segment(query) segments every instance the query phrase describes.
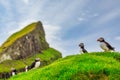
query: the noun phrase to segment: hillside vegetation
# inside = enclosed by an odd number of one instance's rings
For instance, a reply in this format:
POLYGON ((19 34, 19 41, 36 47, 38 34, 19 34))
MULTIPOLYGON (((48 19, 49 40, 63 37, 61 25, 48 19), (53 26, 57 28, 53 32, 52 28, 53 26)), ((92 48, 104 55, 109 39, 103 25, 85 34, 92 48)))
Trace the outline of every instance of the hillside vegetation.
POLYGON ((36 54, 24 59, 18 60, 9 60, 5 61, 0 64, 0 73, 6 72, 10 72, 10 69, 13 67, 17 69, 19 72, 20 69, 24 69, 26 65, 30 65, 35 59, 36 58, 40 58, 42 61, 41 60, 42 64, 40 65, 44 66, 51 63, 57 59, 62 57, 61 53, 58 51, 52 48, 50 48, 48 49, 41 52, 43 53, 40 53, 36 54))
POLYGON ((12 80, 120 80, 120 54, 116 52, 92 52, 94 53, 82 54, 80 56, 80 54, 68 56, 62 59, 62 58, 49 65, 45 67, 29 71, 29 72, 19 74, 9 79, 12 80))

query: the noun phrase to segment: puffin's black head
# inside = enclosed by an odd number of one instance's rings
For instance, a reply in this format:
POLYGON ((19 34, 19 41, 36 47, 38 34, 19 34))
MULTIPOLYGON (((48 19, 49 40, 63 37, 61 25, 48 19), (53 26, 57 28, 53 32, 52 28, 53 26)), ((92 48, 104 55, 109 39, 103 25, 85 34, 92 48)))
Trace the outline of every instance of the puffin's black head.
POLYGON ((16 69, 15 68, 11 68, 12 73, 13 72, 16 72, 16 69))
POLYGON ((105 41, 103 37, 99 37, 101 38, 97 39, 97 41, 102 42, 104 42, 105 41))
POLYGON ((80 43, 79 46, 79 47, 83 48, 84 47, 84 43, 80 43))

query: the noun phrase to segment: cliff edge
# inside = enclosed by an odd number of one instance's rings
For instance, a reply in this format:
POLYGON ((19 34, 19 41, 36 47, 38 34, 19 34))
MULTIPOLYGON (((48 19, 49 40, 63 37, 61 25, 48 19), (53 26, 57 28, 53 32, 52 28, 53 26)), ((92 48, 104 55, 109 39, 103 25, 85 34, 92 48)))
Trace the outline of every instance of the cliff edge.
POLYGON ((30 56, 35 54, 37 53, 41 53, 43 49, 44 50, 49 48, 49 44, 47 42, 45 38, 45 34, 42 23, 39 21, 40 22, 36 22, 31 24, 27 26, 21 30, 15 33, 7 39, 8 40, 4 42, 6 43, 2 43, 4 44, 0 47, 0 62, 2 62, 6 60, 14 60, 23 59, 30 56))

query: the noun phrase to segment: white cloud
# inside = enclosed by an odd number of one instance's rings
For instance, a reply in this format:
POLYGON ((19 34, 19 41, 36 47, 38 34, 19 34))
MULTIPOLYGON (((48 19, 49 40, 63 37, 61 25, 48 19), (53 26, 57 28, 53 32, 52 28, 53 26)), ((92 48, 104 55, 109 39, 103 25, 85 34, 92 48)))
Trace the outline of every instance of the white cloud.
POLYGON ((80 17, 79 16, 78 21, 85 21, 85 18, 80 17))
POLYGON ((21 0, 26 4, 28 4, 30 0, 21 0))
POLYGON ((113 10, 107 13, 102 16, 99 16, 98 20, 94 23, 98 25, 100 24, 104 24, 118 17, 120 13, 120 10, 118 9, 114 10, 113 10))
POLYGON ((65 52, 64 45, 63 47, 64 44, 62 40, 61 39, 61 32, 60 34, 61 30, 61 26, 52 25, 46 24, 43 25, 45 30, 46 36, 46 38, 51 47, 55 48, 60 51, 65 52), (62 44, 63 44, 63 45, 62 46, 62 44))
POLYGON ((54 21, 54 23, 59 24, 61 24, 65 22, 70 20, 71 19, 72 21, 73 16, 76 12, 77 11, 85 7, 89 1, 88 0, 84 1, 86 0, 81 0, 77 1, 79 0, 73 1, 72 2, 68 0, 66 0, 59 2, 59 4, 57 3, 58 4, 57 6, 55 2, 53 6, 48 6, 48 9, 47 7, 45 12, 44 10, 44 15, 48 16, 47 17, 52 19, 51 23, 52 22, 54 21))
POLYGON ((80 14, 80 18, 79 16, 78 21, 81 21, 79 22, 84 21, 88 21, 100 15, 98 14, 100 13, 94 13, 96 12, 92 13, 92 12, 88 10, 84 10, 86 11, 82 11, 80 14))
POLYGON ((60 32, 59 34, 61 27, 57 26, 49 25, 44 25, 45 31, 47 36, 46 36, 49 41, 52 42, 56 41, 57 39, 57 41, 60 40, 59 37, 60 32))
POLYGON ((16 26, 16 28, 12 29, 9 30, 8 33, 10 35, 20 30, 31 23, 36 22, 36 20, 25 20, 25 21, 14 23, 16 22, 13 22, 9 23, 10 28, 12 26, 16 26), (11 24, 11 25, 10 26, 10 24, 11 24))
POLYGON ((36 22, 38 20, 30 19, 28 20, 26 20, 18 23, 18 27, 21 28, 22 28, 30 24, 31 23, 36 22))

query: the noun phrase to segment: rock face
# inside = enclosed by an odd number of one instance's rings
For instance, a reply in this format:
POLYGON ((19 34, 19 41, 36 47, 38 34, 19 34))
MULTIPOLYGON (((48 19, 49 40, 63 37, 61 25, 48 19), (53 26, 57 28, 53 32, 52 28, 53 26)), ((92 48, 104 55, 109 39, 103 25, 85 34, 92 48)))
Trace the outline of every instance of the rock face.
POLYGON ((36 24, 34 29, 28 33, 24 35, 16 40, 9 46, 4 49, 0 54, 0 62, 7 60, 12 60, 23 59, 27 57, 31 56, 37 53, 41 53, 41 51, 49 48, 49 45, 46 41, 45 37, 45 33, 41 22, 40 21, 35 23, 36 24))

